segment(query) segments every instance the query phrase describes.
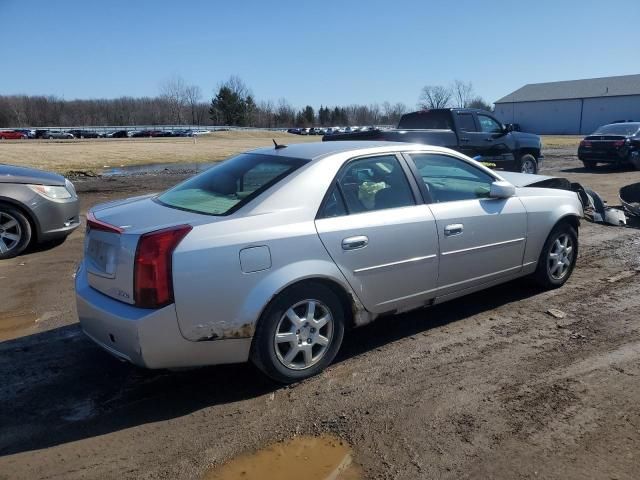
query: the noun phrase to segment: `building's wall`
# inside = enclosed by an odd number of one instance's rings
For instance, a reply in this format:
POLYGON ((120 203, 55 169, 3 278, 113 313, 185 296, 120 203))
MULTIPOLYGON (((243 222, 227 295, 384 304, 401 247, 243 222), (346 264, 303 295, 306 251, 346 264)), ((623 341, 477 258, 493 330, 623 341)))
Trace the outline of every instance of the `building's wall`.
POLYGON ((588 134, 596 130, 599 126, 619 120, 631 120, 640 121, 640 95, 630 96, 589 98, 584 100, 583 118, 582 125, 582 134, 588 134))
POLYGON ((551 101, 512 103, 496 104, 495 115, 504 123, 519 123, 522 131, 540 134, 575 134, 579 132, 581 100, 557 100, 551 101))
POLYGON ((504 123, 516 123, 520 124, 522 131, 540 134, 589 134, 602 125, 619 120, 631 120, 640 121, 640 95, 635 96, 603 97, 584 99, 584 106, 581 99, 496 104, 495 109, 495 115, 504 123))

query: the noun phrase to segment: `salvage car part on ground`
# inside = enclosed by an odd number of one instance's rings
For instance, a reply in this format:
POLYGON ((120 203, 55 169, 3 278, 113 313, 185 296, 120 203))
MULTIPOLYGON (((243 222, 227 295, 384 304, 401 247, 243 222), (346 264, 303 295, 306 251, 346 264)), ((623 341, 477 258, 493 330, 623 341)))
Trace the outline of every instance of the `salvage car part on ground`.
POLYGON ((630 215, 636 216, 640 217, 640 182, 625 186, 621 188, 619 193, 619 197, 624 208, 630 215))

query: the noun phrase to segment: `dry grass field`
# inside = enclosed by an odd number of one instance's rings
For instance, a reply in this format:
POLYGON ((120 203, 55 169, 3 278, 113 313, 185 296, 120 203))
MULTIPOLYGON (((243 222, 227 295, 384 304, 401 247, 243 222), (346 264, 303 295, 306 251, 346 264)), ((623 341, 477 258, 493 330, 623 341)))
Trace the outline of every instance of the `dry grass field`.
MULTIPOLYGON (((148 138, 77 140, 13 140, 0 142, 0 163, 39 168, 61 173, 65 173, 71 170, 90 171, 97 173, 106 168, 134 165, 146 165, 162 163, 200 163, 213 162, 227 158, 232 155, 259 147, 271 146, 272 138, 281 143, 320 142, 322 137, 293 135, 288 133, 258 130, 256 131, 240 131, 218 132, 194 138, 148 138)), ((575 136, 550 135, 541 137, 544 147, 550 149, 578 148, 581 137, 575 136)))
MULTIPOLYGON (((282 143, 292 143, 322 141, 320 136, 299 136, 281 132, 263 131, 224 131, 193 138, 156 138, 114 139, 3 141, 0 145, 0 163, 32 167, 63 173, 73 170, 100 173, 104 168, 163 163, 198 163, 213 162, 247 150, 272 145, 272 138, 282 143)), ((581 138, 577 136, 543 136, 544 148, 576 148, 581 138)))
POLYGON ((583 137, 584 136, 560 135, 548 135, 542 136, 543 146, 546 148, 570 148, 574 147, 577 149, 579 144, 583 137))
POLYGON ((25 140, 4 141, 0 143, 0 163, 32 167, 63 173, 74 170, 99 172, 106 167, 114 167, 171 162, 198 163, 218 161, 246 150, 272 145, 272 138, 281 143, 296 143, 322 140, 320 136, 301 136, 281 132, 263 131, 224 131, 192 138, 160 138, 61 140, 25 140))

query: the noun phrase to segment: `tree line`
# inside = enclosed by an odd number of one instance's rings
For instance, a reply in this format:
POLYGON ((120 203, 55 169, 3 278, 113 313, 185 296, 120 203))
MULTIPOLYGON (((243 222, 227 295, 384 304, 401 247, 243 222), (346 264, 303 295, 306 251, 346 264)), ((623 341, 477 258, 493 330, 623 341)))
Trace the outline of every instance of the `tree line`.
MULTIPOLYGON (((216 125, 276 128, 323 126, 372 125, 395 125, 402 115, 410 110, 405 104, 385 102, 380 104, 336 106, 321 105, 317 110, 309 104, 297 111, 284 97, 276 102, 269 100, 256 100, 250 88, 236 75, 218 85, 217 92, 210 102, 204 101, 201 87, 187 84, 181 77, 176 76, 164 81, 160 86, 159 96, 151 97, 123 97, 112 99, 67 100, 54 96, 0 95, 0 127, 21 127, 129 125, 194 125, 207 126, 216 125)), ((424 86, 418 105, 422 108, 438 108, 450 106, 460 106, 491 109, 482 99, 473 95, 472 83, 456 82, 450 87, 434 86, 424 86)))

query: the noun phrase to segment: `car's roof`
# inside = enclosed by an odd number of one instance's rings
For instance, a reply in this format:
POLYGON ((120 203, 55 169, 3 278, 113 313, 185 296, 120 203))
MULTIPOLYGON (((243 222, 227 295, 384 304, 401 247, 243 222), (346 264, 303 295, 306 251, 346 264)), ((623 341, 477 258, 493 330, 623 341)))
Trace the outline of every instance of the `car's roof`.
POLYGON ((392 150, 397 151, 422 150, 426 149, 439 150, 446 150, 441 147, 430 146, 421 144, 415 144, 399 142, 377 141, 329 141, 323 142, 296 143, 289 145, 285 148, 276 149, 275 147, 260 148, 252 151, 250 153, 281 156, 306 160, 313 160, 330 155, 338 153, 349 152, 358 153, 358 151, 367 151, 378 148, 382 151, 392 150))

